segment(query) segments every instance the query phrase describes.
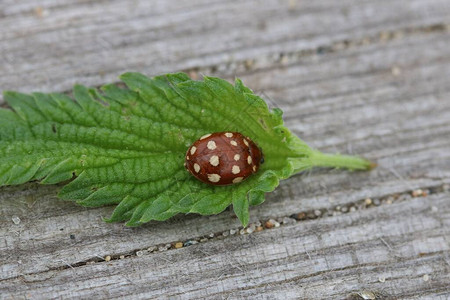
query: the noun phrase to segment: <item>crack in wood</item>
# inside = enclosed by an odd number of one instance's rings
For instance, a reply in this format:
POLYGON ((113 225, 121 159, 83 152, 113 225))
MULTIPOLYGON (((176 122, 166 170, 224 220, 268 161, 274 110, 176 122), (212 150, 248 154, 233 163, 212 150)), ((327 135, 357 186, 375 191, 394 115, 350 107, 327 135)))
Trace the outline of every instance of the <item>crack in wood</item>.
MULTIPOLYGON (((309 49, 303 49, 298 51, 279 53, 275 59, 273 52, 264 56, 260 56, 256 59, 233 60, 233 68, 224 68, 228 71, 218 71, 222 65, 226 65, 227 63, 218 64, 200 68, 196 67, 180 70, 186 72, 194 80, 198 79, 199 74, 215 74, 221 76, 229 76, 237 72, 237 70, 242 69, 246 72, 240 72, 238 73, 247 75, 267 70, 272 70, 275 68, 284 66, 288 63, 292 65, 299 61, 301 58, 313 55, 322 55, 330 53, 341 52, 359 46, 365 46, 382 42, 387 42, 413 35, 446 32, 450 32, 450 24, 444 23, 431 24, 431 25, 406 28, 388 31, 381 31, 374 34, 355 39, 345 39, 326 44, 309 49), (258 60, 269 61, 269 65, 264 67, 252 68, 258 60)), ((3 97, 0 94, 0 107, 8 108, 8 105, 2 101, 3 97)), ((64 94, 70 95, 73 91, 60 91, 64 94)), ((125 87, 122 82, 114 82, 121 87, 125 87)), ((102 86, 95 86, 94 87, 99 88, 102 86)))
MULTIPOLYGON (((34 275, 51 271, 59 271, 71 268, 72 269, 84 266, 103 262, 107 262, 141 256, 188 247, 193 245, 227 238, 236 235, 247 235, 267 230, 273 230, 300 222, 322 218, 326 218, 351 213, 362 210, 375 208, 384 205, 389 205, 393 203, 402 202, 418 197, 425 197, 436 194, 449 192, 450 188, 449 184, 445 184, 434 185, 382 196, 375 198, 367 198, 352 202, 345 205, 336 205, 329 209, 325 208, 298 212, 288 216, 274 217, 273 219, 256 221, 250 224, 245 228, 241 227, 236 228, 203 236, 187 239, 183 241, 175 241, 168 243, 153 245, 148 247, 136 249, 121 253, 108 255, 104 257, 97 256, 87 260, 51 268, 41 272, 20 275, 1 280, 0 281, 9 280, 29 275, 34 275)), ((434 253, 424 253, 420 256, 428 256, 434 253)))
POLYGON ((202 73, 210 74, 215 73, 225 76, 236 73, 236 70, 244 69, 246 75, 258 72, 270 70, 287 65, 291 66, 299 62, 301 58, 316 55, 322 55, 332 53, 345 51, 351 48, 362 46, 366 46, 383 42, 385 43, 397 39, 399 39, 414 35, 444 32, 450 32, 450 24, 442 23, 438 23, 425 26, 412 27, 394 30, 382 31, 356 39, 344 39, 320 46, 308 49, 303 49, 299 51, 295 51, 282 53, 278 53, 278 57, 273 60, 274 54, 273 53, 251 60, 247 59, 243 60, 233 60, 234 68, 224 68, 232 72, 219 72, 221 64, 200 68, 191 68, 182 70, 195 79, 202 73), (259 60, 271 62, 266 67, 253 69, 252 66, 256 65, 259 60))

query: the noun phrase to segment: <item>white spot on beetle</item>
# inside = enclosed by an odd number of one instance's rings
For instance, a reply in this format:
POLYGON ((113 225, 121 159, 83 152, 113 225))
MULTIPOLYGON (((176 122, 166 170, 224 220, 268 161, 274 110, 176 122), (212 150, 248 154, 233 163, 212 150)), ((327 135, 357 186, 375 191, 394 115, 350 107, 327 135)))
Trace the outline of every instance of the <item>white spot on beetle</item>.
POLYGON ((211 150, 213 150, 217 148, 215 141, 209 141, 207 144, 207 148, 211 150))
POLYGON ((197 148, 194 146, 192 146, 190 152, 191 156, 192 155, 196 152, 197 148))
POLYGON ((250 165, 252 162, 252 157, 250 156, 248 156, 247 159, 248 164, 250 165))
POLYGON ((196 162, 194 165, 194 169, 197 174, 200 170, 200 167, 196 162))
POLYGON ((227 132, 226 134, 225 132, 225 136, 229 138, 233 137, 233 133, 231 133, 227 132))
POLYGON ((211 156, 209 161, 212 166, 218 166, 219 164, 219 157, 216 155, 212 155, 214 156, 211 156))
POLYGON ((237 146, 237 142, 233 140, 229 142, 231 143, 230 144, 234 146, 237 146))
POLYGON ((200 137, 200 140, 207 138, 212 135, 211 134, 210 132, 209 134, 203 135, 204 136, 200 137))
POLYGON ((189 155, 186 156, 187 160, 191 160, 190 159, 189 155))
POLYGON ((237 177, 233 179, 232 182, 234 183, 238 183, 242 181, 243 179, 243 177, 237 177))
POLYGON ((241 171, 240 170, 239 166, 235 165, 233 165, 232 170, 232 171, 233 174, 237 174, 241 171))
POLYGON ((256 166, 254 164, 253 168, 253 172, 256 172, 256 166))
POLYGON ((246 139, 243 139, 244 144, 245 144, 248 148, 249 144, 246 139))
POLYGON ((237 161, 240 159, 240 155, 239 154, 235 154, 234 156, 234 160, 237 161))
POLYGON ((221 176, 217 174, 207 174, 208 178, 209 181, 212 182, 216 183, 217 182, 221 179, 221 176))

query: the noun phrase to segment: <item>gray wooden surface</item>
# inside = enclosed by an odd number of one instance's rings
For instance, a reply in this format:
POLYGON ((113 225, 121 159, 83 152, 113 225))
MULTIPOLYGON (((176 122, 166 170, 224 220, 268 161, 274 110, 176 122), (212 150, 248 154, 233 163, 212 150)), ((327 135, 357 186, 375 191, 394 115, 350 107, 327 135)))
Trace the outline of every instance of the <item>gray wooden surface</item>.
POLYGON ((184 69, 194 78, 206 74, 229 78, 238 76, 272 105, 284 109, 286 125, 311 145, 324 151, 359 154, 378 162, 379 167, 371 172, 352 173, 333 170, 315 170, 284 180, 276 191, 268 195, 265 203, 251 209, 251 226, 243 231, 231 210, 209 218, 195 215, 178 216, 167 222, 154 222, 138 228, 126 228, 121 224, 106 224, 100 219, 111 212, 112 208, 87 209, 56 199, 59 186, 41 186, 36 183, 0 188, 0 299, 81 298, 142 298, 281 299, 294 298, 319 299, 450 299, 450 5, 448 0, 430 0, 212 1, 106 1, 68 0, 63 1, 1 0, 0 5, 0 90, 41 91, 69 91, 75 82, 95 86, 114 81, 124 71, 138 71, 151 75, 184 69))

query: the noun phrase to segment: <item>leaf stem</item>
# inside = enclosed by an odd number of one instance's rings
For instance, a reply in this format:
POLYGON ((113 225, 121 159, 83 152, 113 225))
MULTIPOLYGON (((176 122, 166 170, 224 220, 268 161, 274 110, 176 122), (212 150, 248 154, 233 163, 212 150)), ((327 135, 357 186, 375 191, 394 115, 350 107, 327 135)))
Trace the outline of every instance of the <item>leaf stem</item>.
POLYGON ((336 154, 324 154, 319 151, 313 150, 310 155, 309 158, 312 167, 324 167, 345 168, 351 170, 370 170, 376 167, 376 163, 370 161, 360 157, 344 155, 336 154))

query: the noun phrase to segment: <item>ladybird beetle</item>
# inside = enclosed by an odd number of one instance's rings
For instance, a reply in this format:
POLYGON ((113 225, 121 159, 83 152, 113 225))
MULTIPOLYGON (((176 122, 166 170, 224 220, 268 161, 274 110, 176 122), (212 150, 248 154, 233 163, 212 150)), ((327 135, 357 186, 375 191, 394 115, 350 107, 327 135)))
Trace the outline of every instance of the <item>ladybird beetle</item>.
POLYGON ((241 182, 252 174, 258 171, 260 165, 263 161, 263 154, 259 147, 248 137, 243 136, 240 132, 217 132, 203 135, 189 147, 186 153, 185 162, 185 167, 191 174, 204 183, 215 185, 227 185, 241 182))

